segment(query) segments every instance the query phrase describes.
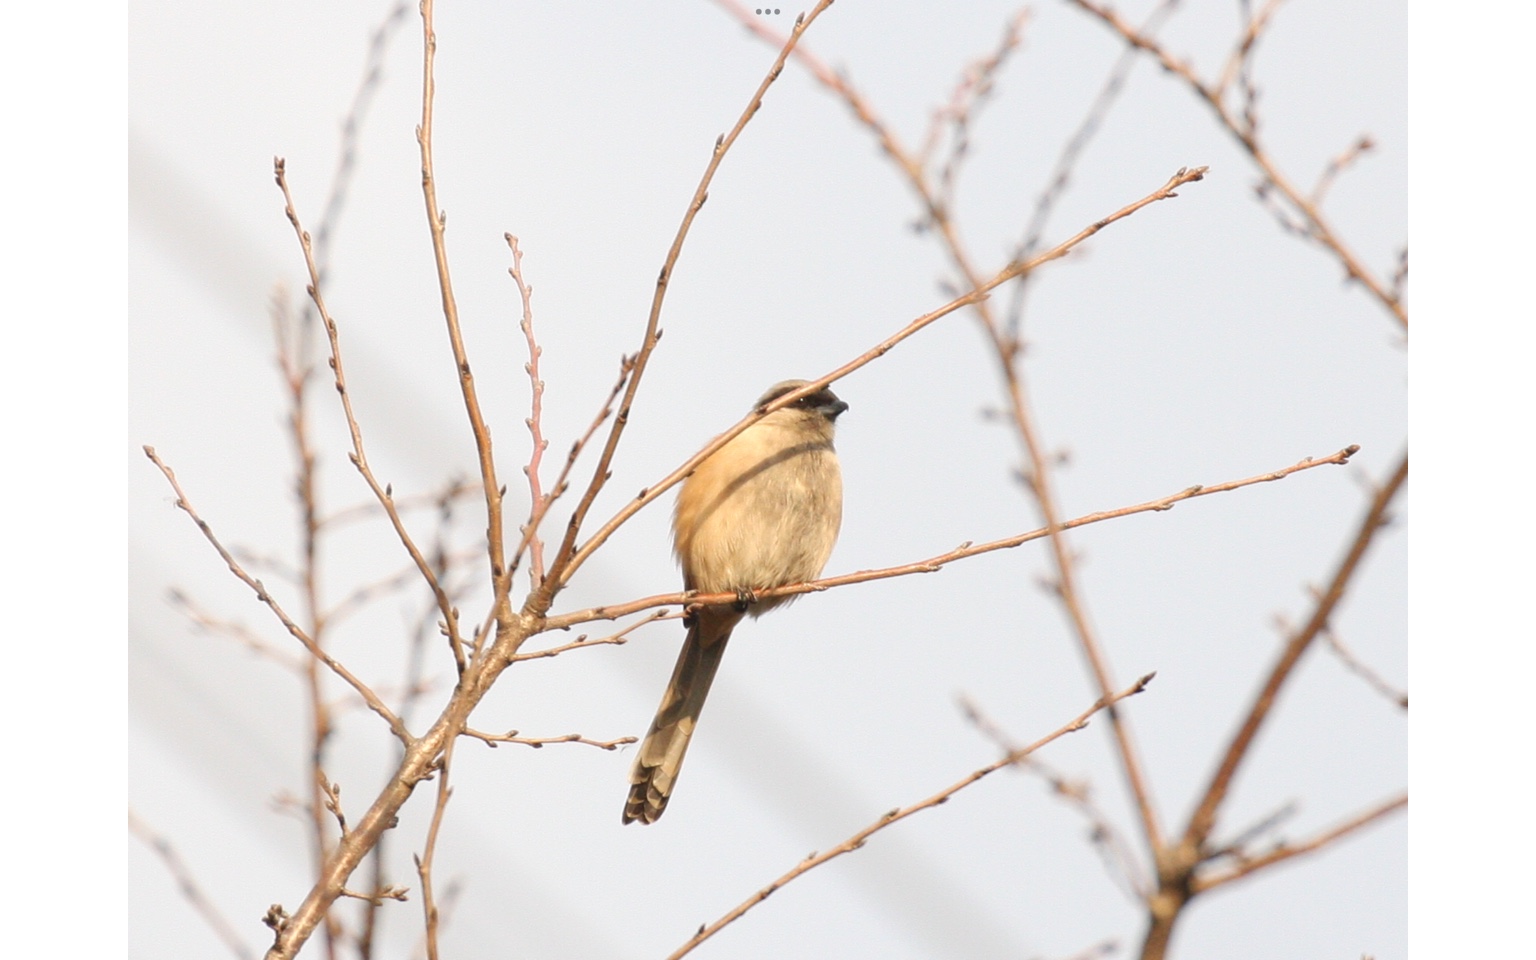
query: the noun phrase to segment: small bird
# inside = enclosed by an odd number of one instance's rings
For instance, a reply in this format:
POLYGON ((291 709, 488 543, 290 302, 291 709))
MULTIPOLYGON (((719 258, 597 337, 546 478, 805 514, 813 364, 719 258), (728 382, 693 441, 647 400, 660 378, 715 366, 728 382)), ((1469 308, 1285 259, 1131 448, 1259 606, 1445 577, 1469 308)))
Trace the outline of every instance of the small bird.
MULTIPOLYGON (((761 418, 704 460, 682 484, 673 518, 674 551, 682 569, 685 589, 702 593, 737 593, 735 604, 701 607, 685 618, 688 633, 657 713, 635 759, 622 822, 653 823, 664 813, 704 702, 733 629, 745 615, 754 618, 795 598, 755 599, 756 591, 815 579, 826 565, 839 531, 842 507, 841 473, 833 446, 835 421, 849 406, 826 387, 761 418)), ((755 404, 759 408, 809 382, 788 379, 771 387, 755 404)))

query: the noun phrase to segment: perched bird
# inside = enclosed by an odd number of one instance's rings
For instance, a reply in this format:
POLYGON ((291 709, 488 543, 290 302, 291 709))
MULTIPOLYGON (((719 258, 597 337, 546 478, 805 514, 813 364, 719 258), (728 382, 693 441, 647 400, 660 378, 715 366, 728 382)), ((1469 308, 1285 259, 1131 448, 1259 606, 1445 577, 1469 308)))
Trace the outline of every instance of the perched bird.
MULTIPOLYGON (((674 551, 682 568, 685 589, 707 594, 737 593, 737 603, 698 608, 687 621, 688 633, 657 713, 635 759, 622 822, 654 823, 665 810, 704 702, 733 629, 745 615, 756 617, 794 598, 755 599, 756 591, 816 579, 827 562, 839 532, 842 504, 841 473, 833 446, 834 422, 849 406, 825 387, 760 419, 703 461, 684 482, 678 495, 673 521, 674 551)), ((789 379, 771 387, 755 404, 761 407, 809 382, 789 379)))

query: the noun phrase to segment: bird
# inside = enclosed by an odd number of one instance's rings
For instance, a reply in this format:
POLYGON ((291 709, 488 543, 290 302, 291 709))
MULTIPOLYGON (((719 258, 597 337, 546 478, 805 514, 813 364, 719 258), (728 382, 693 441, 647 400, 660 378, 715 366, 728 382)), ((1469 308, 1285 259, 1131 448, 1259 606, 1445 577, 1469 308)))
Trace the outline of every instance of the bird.
MULTIPOLYGON (((680 487, 672 521, 674 553, 682 569, 685 590, 706 594, 735 593, 736 603, 697 607, 686 613, 687 635, 657 712, 632 766, 623 822, 654 823, 665 811, 705 700, 732 632, 745 616, 757 617, 796 598, 790 597, 756 598, 759 591, 818 578, 829 558, 841 527, 843 479, 833 445, 835 421, 849 406, 825 386, 761 418, 702 461, 680 487)), ((769 388, 755 403, 756 410, 810 382, 803 380, 785 380, 769 388)))

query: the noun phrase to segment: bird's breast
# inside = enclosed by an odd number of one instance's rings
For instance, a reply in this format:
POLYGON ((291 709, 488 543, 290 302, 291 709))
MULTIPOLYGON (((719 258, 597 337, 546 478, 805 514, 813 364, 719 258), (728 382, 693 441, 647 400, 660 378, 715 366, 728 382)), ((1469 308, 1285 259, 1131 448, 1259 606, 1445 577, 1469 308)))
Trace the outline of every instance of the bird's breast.
MULTIPOLYGON (((828 437, 803 437, 803 431, 787 430, 762 422, 743 432, 701 464, 680 490, 674 521, 674 546, 690 588, 709 593, 762 589, 813 579, 821 573, 835 543, 841 519, 842 495, 840 468, 828 437)), ((754 615, 778 604, 767 600, 753 608, 754 615)))

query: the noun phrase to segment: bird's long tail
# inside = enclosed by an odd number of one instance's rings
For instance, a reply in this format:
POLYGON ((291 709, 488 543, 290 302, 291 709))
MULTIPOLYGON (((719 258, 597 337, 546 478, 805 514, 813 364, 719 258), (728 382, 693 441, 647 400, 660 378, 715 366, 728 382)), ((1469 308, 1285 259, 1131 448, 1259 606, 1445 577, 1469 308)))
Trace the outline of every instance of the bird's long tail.
POLYGON ((657 713, 639 750, 630 774, 631 786, 623 815, 623 822, 653 823, 662 815, 672 792, 687 748, 732 630, 741 617, 738 613, 706 609, 698 612, 690 629, 657 713))

